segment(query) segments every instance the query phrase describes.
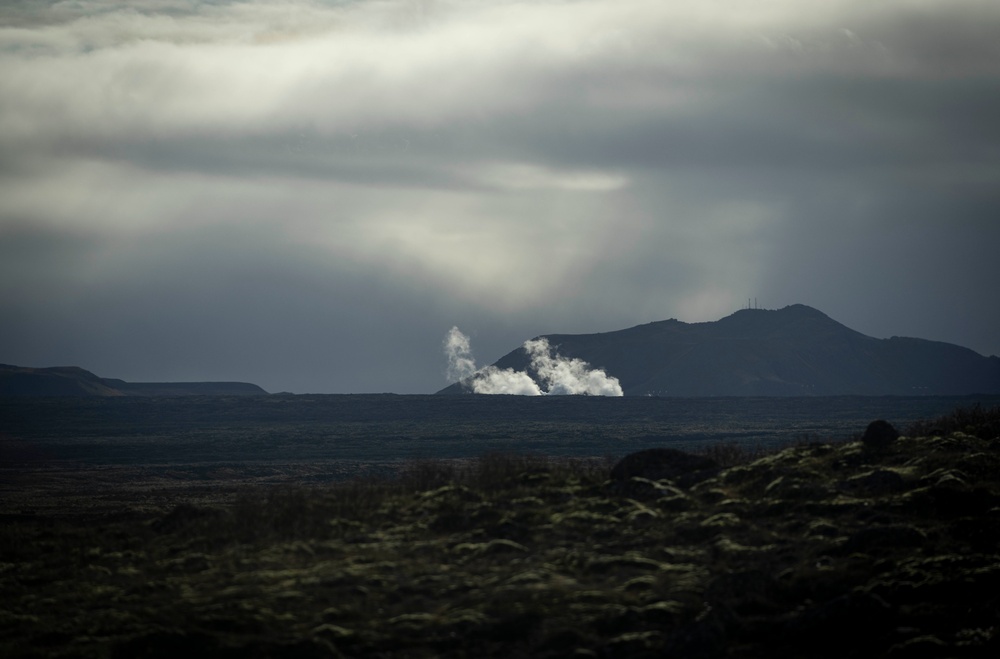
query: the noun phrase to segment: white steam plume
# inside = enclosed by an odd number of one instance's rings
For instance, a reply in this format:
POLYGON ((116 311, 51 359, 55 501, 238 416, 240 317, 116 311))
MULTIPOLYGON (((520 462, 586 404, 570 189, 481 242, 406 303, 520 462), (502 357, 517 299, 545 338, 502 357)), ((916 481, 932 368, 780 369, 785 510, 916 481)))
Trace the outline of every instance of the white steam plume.
POLYGON ((610 376, 602 369, 592 369, 588 363, 577 358, 568 359, 552 351, 547 339, 540 338, 527 341, 522 345, 530 358, 530 365, 544 385, 544 389, 526 372, 488 366, 477 370, 471 351, 470 340, 456 327, 452 327, 443 343, 448 360, 448 379, 461 381, 475 393, 485 394, 540 395, 584 395, 623 396, 622 388, 617 378, 610 376))
POLYGON ((502 394, 536 396, 546 394, 525 371, 517 372, 512 369, 499 369, 491 365, 477 372, 468 384, 476 394, 502 394))
POLYGON ((457 326, 453 326, 446 336, 444 343, 444 351, 448 358, 447 376, 450 381, 462 381, 472 376, 476 371, 475 363, 472 354, 469 338, 460 331, 457 326))
POLYGON ((577 358, 568 359, 552 351, 546 338, 525 341, 524 348, 531 357, 531 366, 538 372, 539 376, 548 386, 547 393, 551 395, 579 395, 623 396, 623 391, 617 378, 607 375, 603 369, 591 369, 588 363, 577 358))

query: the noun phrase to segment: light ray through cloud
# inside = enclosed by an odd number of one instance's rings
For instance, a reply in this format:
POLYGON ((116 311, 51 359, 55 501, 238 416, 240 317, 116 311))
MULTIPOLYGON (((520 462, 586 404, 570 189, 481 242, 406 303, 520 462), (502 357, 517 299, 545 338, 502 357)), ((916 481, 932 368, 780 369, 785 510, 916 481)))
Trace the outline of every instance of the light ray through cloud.
POLYGON ((136 0, 38 1, 0 5, 0 357, 0 362, 38 366, 72 364, 124 379, 246 379, 278 392, 435 391, 440 380, 440 328, 455 323, 472 330, 482 354, 503 355, 532 335, 605 331, 672 317, 688 321, 715 320, 754 296, 771 308, 802 302, 872 336, 915 335, 1000 355, 1000 307, 984 303, 1000 273, 992 248, 1000 241, 1000 4, 987 0, 858 2, 835 0, 806 8, 799 2, 616 0, 351 0, 136 0))

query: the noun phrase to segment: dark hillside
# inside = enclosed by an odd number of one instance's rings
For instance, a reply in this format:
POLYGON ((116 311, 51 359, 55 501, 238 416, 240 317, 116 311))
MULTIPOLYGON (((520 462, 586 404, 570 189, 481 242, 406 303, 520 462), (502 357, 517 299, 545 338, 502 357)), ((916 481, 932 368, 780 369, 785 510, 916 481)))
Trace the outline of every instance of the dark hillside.
POLYGON ((92 373, 78 367, 31 368, 6 365, 0 365, 0 396, 6 397, 11 396, 60 396, 84 397, 95 396, 119 396, 124 395, 114 387, 92 373))
POLYGON ((204 395, 213 396, 249 396, 264 395, 268 393, 255 384, 239 382, 167 382, 131 383, 118 380, 104 379, 104 382, 111 384, 125 395, 154 397, 169 396, 204 395))
POLYGON ((268 393, 254 384, 238 382, 205 382, 131 383, 118 379, 102 378, 84 369, 77 367, 32 368, 0 364, 0 397, 93 397, 213 395, 220 396, 263 395, 268 393))
MULTIPOLYGON (((1000 392, 1000 358, 986 358, 965 347, 913 338, 874 339, 849 328, 806 305, 794 305, 778 310, 744 309, 715 322, 687 324, 676 320, 661 321, 607 333, 579 335, 549 335, 545 338, 565 357, 581 359, 619 379, 625 395, 692 396, 951 395, 1000 392)), ((528 357, 520 347, 494 363, 499 368, 528 369, 528 357)), ((453 385, 440 393, 462 393, 462 385, 453 385)))

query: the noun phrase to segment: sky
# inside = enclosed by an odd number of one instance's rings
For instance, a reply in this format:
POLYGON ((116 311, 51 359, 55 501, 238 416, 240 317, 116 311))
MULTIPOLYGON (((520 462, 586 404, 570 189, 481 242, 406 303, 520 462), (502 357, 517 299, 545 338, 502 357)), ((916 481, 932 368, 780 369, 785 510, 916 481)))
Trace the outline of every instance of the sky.
POLYGON ((539 334, 606 332, 656 320, 713 321, 739 310, 751 298, 767 309, 802 302, 871 337, 910 336, 964 345, 984 355, 1000 354, 1000 4, 994 0, 787 1, 557 0, 138 0, 0 0, 0 362, 33 367, 72 365, 128 381, 238 380, 293 393, 431 393, 449 384, 443 342, 453 326, 469 336, 476 363, 488 364, 539 334))

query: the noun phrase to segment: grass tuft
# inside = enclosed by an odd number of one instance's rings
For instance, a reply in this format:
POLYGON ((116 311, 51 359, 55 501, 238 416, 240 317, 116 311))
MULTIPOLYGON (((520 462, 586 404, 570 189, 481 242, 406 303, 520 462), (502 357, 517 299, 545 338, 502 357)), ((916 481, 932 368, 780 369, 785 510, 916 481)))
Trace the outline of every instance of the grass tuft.
POLYGON ((903 434, 910 436, 945 436, 955 432, 961 432, 981 439, 992 440, 1000 439, 1000 405, 992 407, 984 407, 978 403, 972 406, 956 408, 951 414, 930 420, 919 420, 909 425, 903 434))

